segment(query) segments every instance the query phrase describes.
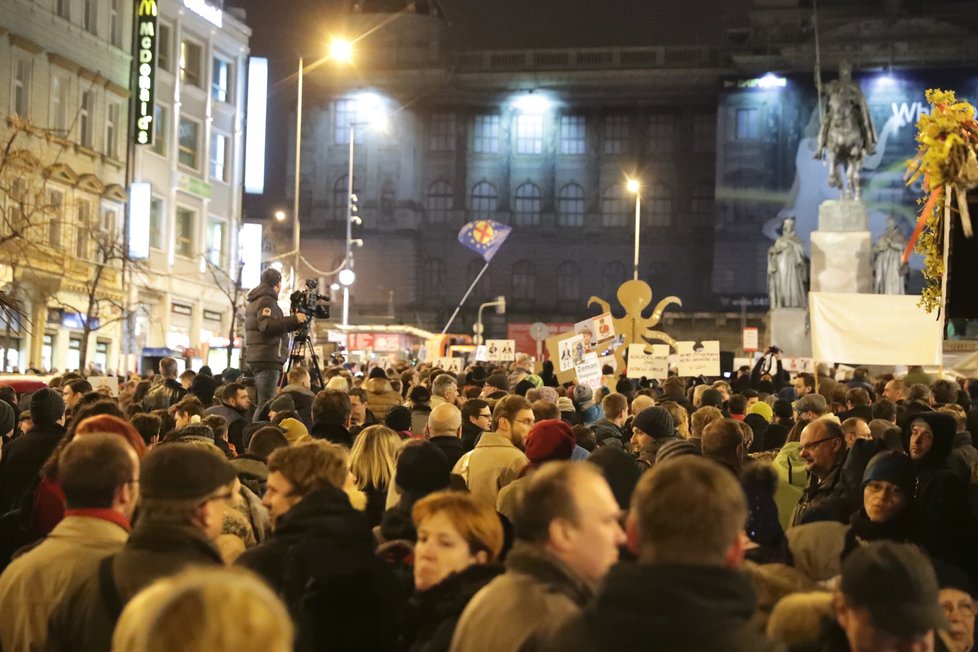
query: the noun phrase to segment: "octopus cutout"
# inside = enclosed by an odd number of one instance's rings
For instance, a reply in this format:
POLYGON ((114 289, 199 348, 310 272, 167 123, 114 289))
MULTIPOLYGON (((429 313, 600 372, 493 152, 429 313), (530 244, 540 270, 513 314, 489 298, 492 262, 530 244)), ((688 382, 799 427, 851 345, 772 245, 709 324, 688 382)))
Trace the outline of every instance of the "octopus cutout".
MULTIPOLYGON (((619 303, 625 311, 624 317, 617 317, 612 313, 616 333, 623 336, 623 344, 615 349, 615 359, 619 370, 625 370, 624 354, 629 344, 636 343, 649 344, 654 341, 664 342, 675 348, 676 340, 665 332, 654 329, 659 323, 666 307, 670 304, 683 305, 677 296, 669 296, 659 301, 649 317, 644 317, 643 312, 652 304, 653 292, 649 284, 640 280, 629 280, 620 285, 616 294, 619 303)), ((595 303, 602 308, 603 312, 611 312, 610 303, 593 295, 588 302, 588 307, 595 303)))

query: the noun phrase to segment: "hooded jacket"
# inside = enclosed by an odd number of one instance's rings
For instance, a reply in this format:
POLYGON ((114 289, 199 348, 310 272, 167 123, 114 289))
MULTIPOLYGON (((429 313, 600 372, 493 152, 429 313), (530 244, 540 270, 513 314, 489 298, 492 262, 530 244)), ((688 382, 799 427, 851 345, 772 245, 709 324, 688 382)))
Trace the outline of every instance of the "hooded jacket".
POLYGON ((262 283, 250 291, 247 297, 245 324, 246 363, 254 369, 280 368, 284 363, 288 355, 288 332, 299 328, 299 323, 295 316, 285 317, 278 303, 278 296, 273 287, 262 283))

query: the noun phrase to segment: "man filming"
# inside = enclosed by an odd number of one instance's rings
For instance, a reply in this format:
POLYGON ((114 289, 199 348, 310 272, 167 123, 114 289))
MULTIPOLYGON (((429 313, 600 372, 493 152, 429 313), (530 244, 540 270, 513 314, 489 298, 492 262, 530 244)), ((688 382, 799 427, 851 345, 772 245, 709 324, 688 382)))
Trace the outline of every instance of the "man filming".
POLYGON ((254 374, 257 399, 256 404, 262 406, 274 396, 283 366, 289 354, 289 332, 296 330, 307 321, 307 315, 300 311, 286 318, 278 304, 278 296, 281 291, 282 274, 274 268, 268 268, 262 273, 260 284, 250 291, 247 297, 246 318, 246 361, 254 374))

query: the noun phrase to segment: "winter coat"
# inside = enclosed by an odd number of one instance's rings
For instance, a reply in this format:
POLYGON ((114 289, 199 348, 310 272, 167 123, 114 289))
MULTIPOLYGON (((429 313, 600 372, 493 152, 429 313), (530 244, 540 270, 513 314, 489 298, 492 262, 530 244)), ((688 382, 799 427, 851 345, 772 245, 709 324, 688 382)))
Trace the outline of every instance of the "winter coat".
POLYGON ((142 401, 142 405, 145 410, 150 411, 161 409, 167 409, 181 400, 187 394, 187 390, 176 379, 168 378, 150 388, 147 392, 142 401))
POLYGON ((484 431, 478 426, 467 419, 465 419, 462 425, 461 441, 466 452, 473 450, 484 431))
POLYGON ((351 450, 353 443, 353 438, 348 429, 341 424, 335 423, 316 423, 310 431, 310 435, 312 439, 322 439, 345 447, 351 450))
POLYGON ((239 410, 223 403, 219 405, 211 407, 205 410, 205 415, 217 415, 222 417, 228 422, 227 431, 227 439, 235 448, 239 455, 244 453, 246 449, 243 437, 243 433, 244 429, 248 424, 245 411, 239 410))
POLYGON ((792 515, 791 525, 824 520, 832 520, 845 523, 851 513, 844 489, 842 470, 845 459, 840 459, 824 480, 819 482, 815 476, 811 475, 806 486, 792 515))
POLYGON ((608 444, 602 442, 608 439, 617 439, 622 446, 627 448, 628 444, 630 438, 625 435, 621 428, 611 421, 606 418, 601 418, 590 426, 595 435, 596 441, 602 446, 608 444))
POLYGON ((20 506, 26 494, 34 488, 38 480, 38 475, 42 467, 65 434, 65 428, 57 423, 44 426, 35 425, 26 435, 13 440, 6 445, 0 458, 0 516, 20 506))
POLYGON ((456 628, 451 647, 452 652, 515 652, 526 648, 547 623, 558 622, 577 614, 593 596, 593 587, 574 570, 539 547, 523 542, 517 542, 506 559, 506 572, 492 581, 473 597, 463 612, 456 628))
POLYGON ((779 481, 775 496, 775 501, 778 506, 779 520, 785 530, 790 526, 792 513, 797 505, 808 480, 805 468, 805 462, 800 455, 800 442, 788 442, 783 446, 774 459, 773 465, 779 477, 779 481))
POLYGON ((772 652, 786 649, 755 629, 749 622, 756 606, 756 596, 749 579, 741 571, 718 566, 680 565, 651 565, 620 563, 611 569, 605 579, 602 591, 588 608, 545 634, 539 649, 543 652, 595 652, 607 650, 654 650, 658 652, 772 652))
POLYGON ((301 420, 308 430, 313 427, 311 412, 312 406, 316 395, 309 389, 301 385, 289 384, 282 388, 281 393, 290 395, 301 420))
POLYGON ((278 303, 278 295, 273 287, 262 283, 251 290, 247 296, 245 316, 245 328, 246 362, 253 369, 278 369, 284 364, 289 352, 289 342, 288 333, 300 327, 296 316, 285 317, 278 303))
POLYGON ((364 515, 353 508, 346 494, 335 487, 325 487, 309 494, 279 518, 274 531, 266 542, 243 553, 236 563, 259 573, 282 598, 296 623, 296 650, 392 650, 395 638, 395 623, 404 599, 393 575, 374 554, 375 541, 364 515))
POLYGON ((978 464, 978 451, 973 444, 972 437, 969 432, 958 432, 955 436, 952 450, 948 457, 948 466, 966 480, 970 482, 977 472, 976 467, 978 464))
POLYGON ((465 569, 450 575, 438 584, 424 591, 415 593, 409 601, 405 621, 404 633, 401 648, 411 652, 448 652, 460 616, 474 595, 504 571, 501 565, 475 564, 465 569))
POLYGON ((390 382, 384 378, 370 378, 363 382, 362 387, 367 392, 367 401, 368 407, 374 414, 376 418, 380 423, 384 422, 390 409, 401 404, 401 398, 399 394, 395 392, 390 382))
POLYGON ((458 461, 466 452, 465 448, 462 441, 459 437, 452 435, 431 436, 428 441, 442 451, 445 455, 451 469, 458 461))
POLYGON ((432 407, 428 404, 419 403, 414 406, 411 411, 411 432, 414 437, 423 437, 430 415, 432 407))
POLYGON ((266 461, 258 457, 246 453, 231 461, 232 466, 234 466, 241 484, 247 487, 258 496, 263 496, 267 484, 268 470, 266 461))
POLYGON ((528 458, 505 436, 492 432, 485 432, 474 449, 461 457, 453 468, 452 473, 461 476, 472 494, 495 509, 500 490, 518 477, 522 471, 529 463, 528 458))
POLYGON ((667 443, 673 441, 677 441, 681 438, 674 436, 660 437, 662 438, 653 439, 639 451, 637 458, 640 464, 644 464, 648 467, 654 466, 657 453, 660 448, 667 443))

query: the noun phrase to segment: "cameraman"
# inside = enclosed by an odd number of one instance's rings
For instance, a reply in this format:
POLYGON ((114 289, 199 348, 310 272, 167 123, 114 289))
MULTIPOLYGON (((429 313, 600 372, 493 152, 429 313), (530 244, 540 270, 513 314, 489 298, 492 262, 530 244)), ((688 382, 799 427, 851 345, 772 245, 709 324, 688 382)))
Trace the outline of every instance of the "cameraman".
POLYGON ((278 296, 281 291, 282 274, 274 268, 268 268, 261 274, 261 283, 248 293, 246 311, 246 362, 254 373, 258 409, 274 396, 283 366, 289 354, 289 343, 288 332, 296 330, 307 320, 307 316, 300 312, 286 318, 278 304, 278 296))

